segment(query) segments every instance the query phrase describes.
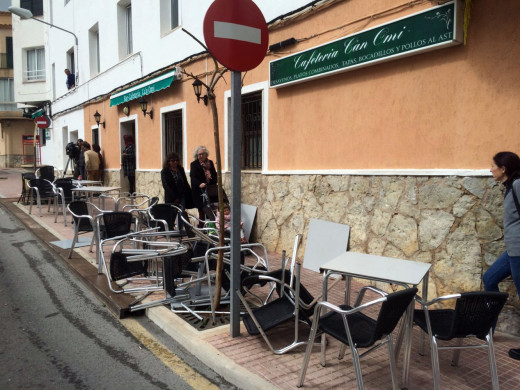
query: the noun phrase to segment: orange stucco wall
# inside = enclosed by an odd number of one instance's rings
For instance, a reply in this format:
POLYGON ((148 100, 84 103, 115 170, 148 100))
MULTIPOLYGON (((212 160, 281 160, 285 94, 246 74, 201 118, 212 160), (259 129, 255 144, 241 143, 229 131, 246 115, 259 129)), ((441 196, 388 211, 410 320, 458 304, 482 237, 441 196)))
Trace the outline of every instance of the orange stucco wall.
MULTIPOLYGON (((503 149, 520 150, 520 139, 516 136, 520 123, 520 102, 518 95, 520 84, 518 65, 520 61, 519 41, 520 27, 517 22, 520 9, 520 2, 506 1, 499 4, 476 0, 473 4, 467 44, 430 52, 270 91, 269 130, 269 168, 274 170, 283 169, 323 169, 462 168, 479 169, 488 167, 492 154, 503 149)), ((270 35, 272 43, 292 37, 299 39, 383 9, 380 2, 348 1, 329 8, 313 18, 307 18, 297 25, 277 30, 270 35)), ((300 51, 343 36, 339 31, 299 43, 291 52, 300 51)), ((421 9, 415 8, 369 24, 366 29, 421 9)), ((386 1, 388 7, 402 3, 395 1, 386 1)))
MULTIPOLYGON (((396 60, 268 91, 268 119, 264 129, 264 137, 268 137, 268 170, 377 169, 482 169, 489 167, 491 156, 498 151, 506 149, 520 152, 520 138, 516 136, 520 125, 520 80, 518 66, 520 62, 520 26, 518 19, 520 4, 517 0, 490 1, 474 0, 466 45, 459 45, 396 60)), ((412 8, 407 7, 369 21, 359 19, 405 3, 394 0, 375 1, 354 0, 340 2, 321 11, 270 31, 270 44, 294 37, 301 42, 278 53, 270 53, 259 67, 242 75, 245 86, 269 80, 269 61, 420 11, 435 4, 427 2, 412 8)), ((149 104, 154 110, 153 120, 143 116, 136 101, 130 102, 131 115, 137 114, 139 169, 160 169, 162 161, 160 108, 182 102, 186 104, 187 164, 196 145, 204 144, 209 148, 214 161, 213 119, 210 107, 196 102, 191 84, 193 80, 183 76, 183 80, 175 80, 170 87, 147 97, 149 104)), ((122 106, 110 107, 107 101, 85 107, 85 129, 94 124, 92 115, 97 109, 107 123, 106 129, 102 129, 102 143, 108 168, 120 168, 119 118, 124 117, 122 106)), ((221 149, 224 155, 224 92, 231 88, 229 71, 215 90, 219 118, 221 149)), ((182 65, 187 72, 202 76, 213 68, 212 60, 203 58, 182 65)))

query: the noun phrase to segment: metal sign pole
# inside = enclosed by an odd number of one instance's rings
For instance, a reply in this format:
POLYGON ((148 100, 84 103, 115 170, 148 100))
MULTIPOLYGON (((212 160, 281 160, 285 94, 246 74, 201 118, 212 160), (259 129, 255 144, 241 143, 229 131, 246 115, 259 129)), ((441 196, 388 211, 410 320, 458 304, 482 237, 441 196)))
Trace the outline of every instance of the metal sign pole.
POLYGON ((232 71, 231 80, 231 126, 230 130, 231 150, 231 292, 231 304, 230 333, 231 337, 238 337, 240 334, 240 301, 236 293, 240 287, 240 248, 241 194, 241 89, 241 72, 236 71, 232 71))

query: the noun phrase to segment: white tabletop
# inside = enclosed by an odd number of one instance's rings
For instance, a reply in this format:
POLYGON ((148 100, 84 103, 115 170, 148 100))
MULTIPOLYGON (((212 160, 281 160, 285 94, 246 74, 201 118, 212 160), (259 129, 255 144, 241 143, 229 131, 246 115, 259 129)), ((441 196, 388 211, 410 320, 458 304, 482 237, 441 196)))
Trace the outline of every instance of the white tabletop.
POLYGON ((96 180, 77 180, 77 184, 78 183, 83 186, 86 185, 94 185, 94 184, 98 185, 102 184, 102 181, 96 180))
POLYGON ((96 186, 86 186, 88 187, 75 188, 71 191, 88 192, 100 192, 98 193, 113 191, 119 190, 122 188, 120 187, 114 187, 96 186))
POLYGON ((403 283, 407 285, 418 285, 428 272, 431 264, 380 256, 353 252, 345 252, 335 258, 324 264, 320 267, 321 271, 328 271, 366 279, 403 283))

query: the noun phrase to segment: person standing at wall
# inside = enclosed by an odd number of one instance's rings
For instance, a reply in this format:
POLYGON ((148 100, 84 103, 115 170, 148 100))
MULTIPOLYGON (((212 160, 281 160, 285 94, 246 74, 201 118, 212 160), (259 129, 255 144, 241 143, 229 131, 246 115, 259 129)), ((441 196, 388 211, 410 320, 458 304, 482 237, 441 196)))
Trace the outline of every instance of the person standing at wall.
POLYGON ((184 168, 180 164, 180 156, 176 153, 169 153, 166 158, 161 171, 161 179, 164 190, 164 203, 180 203, 186 210, 194 207, 193 200, 192 202, 191 188, 188 183, 184 168))
MULTIPOLYGON (((510 276, 512 276, 517 292, 520 292, 520 201, 518 200, 520 192, 520 172, 520 160, 519 156, 512 152, 499 152, 493 158, 492 165, 490 170, 495 180, 502 183, 505 187, 503 224, 504 232, 504 238, 506 249, 483 275, 484 291, 499 291, 499 282, 510 276)), ((514 359, 520 360, 520 349, 510 349, 509 356, 514 359)))
POLYGON ((123 138, 125 147, 122 153, 122 164, 124 176, 128 178, 129 182, 129 193, 132 194, 135 192, 135 180, 136 158, 136 154, 134 140, 132 135, 124 135, 123 138))
POLYGON ((69 90, 75 87, 75 74, 70 72, 70 70, 69 69, 65 69, 66 79, 66 85, 68 90, 69 90))
POLYGON ((87 142, 83 142, 83 147, 85 151, 84 156, 85 154, 85 164, 87 175, 87 180, 92 180, 99 181, 99 163, 100 163, 98 155, 95 151, 91 150, 90 144, 87 142))
POLYGON ((102 155, 100 146, 97 144, 93 144, 92 147, 93 151, 97 153, 99 160, 98 181, 99 179, 102 183, 104 180, 104 160, 102 155))
POLYGON ((78 161, 78 180, 86 179, 87 175, 85 165, 84 149, 82 145, 83 144, 83 140, 82 139, 78 139, 77 143, 80 150, 78 161))
POLYGON ((192 199, 199 212, 199 219, 203 220, 205 219, 204 206, 202 195, 206 190, 208 185, 217 185, 217 173, 213 161, 208 159, 209 153, 208 149, 204 146, 198 146, 195 150, 193 155, 194 159, 190 166, 190 174, 192 190, 192 199))

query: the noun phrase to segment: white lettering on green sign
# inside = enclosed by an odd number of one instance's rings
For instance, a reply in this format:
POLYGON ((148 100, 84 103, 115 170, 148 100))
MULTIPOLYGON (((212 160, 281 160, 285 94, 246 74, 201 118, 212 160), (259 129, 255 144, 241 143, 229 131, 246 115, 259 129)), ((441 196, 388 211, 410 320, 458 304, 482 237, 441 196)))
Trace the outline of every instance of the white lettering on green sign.
POLYGON ((276 87, 290 83, 298 82, 308 78, 326 75, 331 72, 345 71, 379 62, 393 58, 412 55, 422 51, 460 44, 461 38, 461 24, 456 21, 459 17, 457 1, 453 1, 371 29, 345 37, 335 41, 276 60, 270 62, 270 87, 276 87))

